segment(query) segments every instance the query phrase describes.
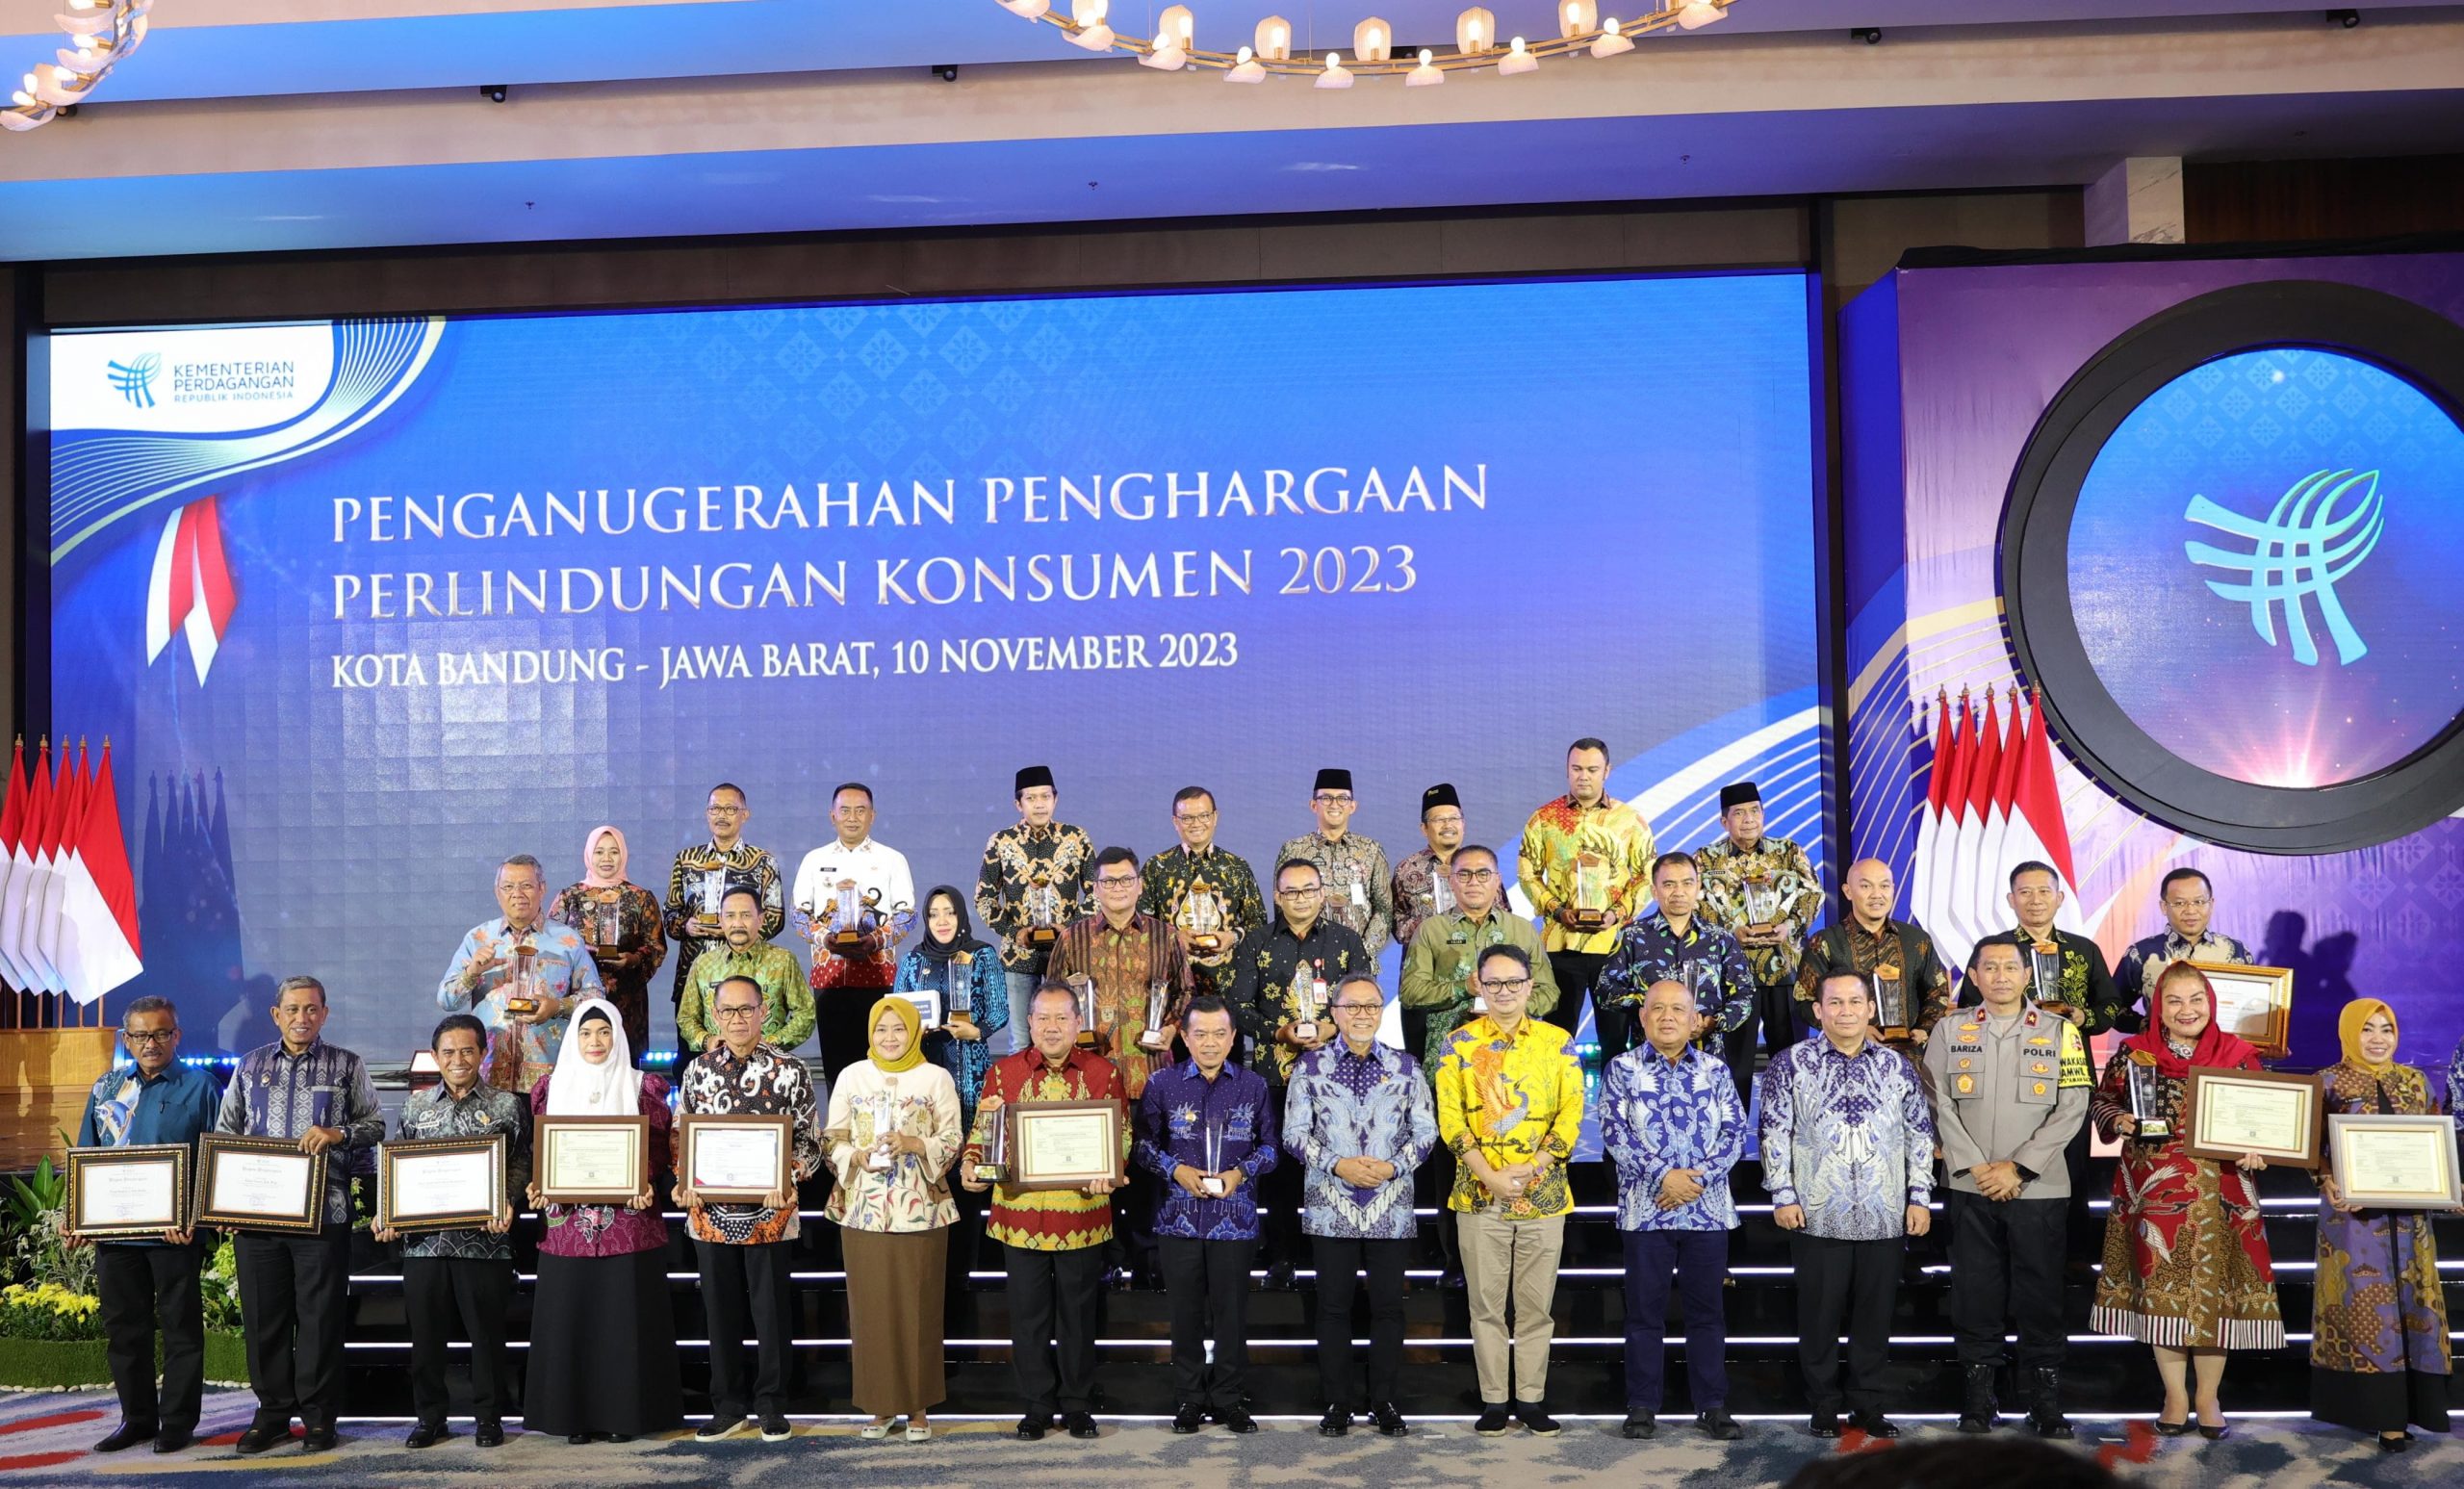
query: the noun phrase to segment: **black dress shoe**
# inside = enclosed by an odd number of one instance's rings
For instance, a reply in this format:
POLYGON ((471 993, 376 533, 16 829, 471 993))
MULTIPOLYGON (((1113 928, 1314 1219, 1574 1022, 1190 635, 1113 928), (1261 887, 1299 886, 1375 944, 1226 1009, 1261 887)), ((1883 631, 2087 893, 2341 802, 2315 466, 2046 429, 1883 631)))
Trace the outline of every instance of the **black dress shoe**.
POLYGON ((1442 1290, 1461 1292, 1466 1289, 1466 1277, 1460 1265, 1447 1267, 1442 1271, 1438 1279, 1438 1284, 1442 1290))
POLYGON ((1269 1267, 1266 1282, 1268 1289, 1275 1291, 1294 1291, 1296 1287, 1296 1272, 1294 1263, 1279 1259, 1269 1267))
POLYGON ((1473 1427, 1477 1435, 1488 1437, 1502 1436, 1507 1429, 1512 1420, 1509 1408, 1503 1404, 1484 1403, 1480 1414, 1473 1427))
POLYGON ((1346 1408, 1338 1406, 1330 1406, 1324 1414, 1319 1426, 1320 1435, 1329 1437, 1340 1437, 1348 1434, 1352 1414, 1346 1408))
POLYGON ((403 1440, 403 1447, 408 1450, 425 1450, 446 1439, 449 1434, 445 1424, 416 1424, 403 1440))
POLYGON ((93 1445, 93 1450, 99 1452, 116 1452, 156 1438, 159 1428, 153 1425, 133 1424, 123 1421, 113 1432, 93 1445))
POLYGON ((501 1447, 506 1439, 501 1421, 486 1421, 478 1424, 475 1428, 474 1437, 475 1446, 484 1449, 501 1447))
POLYGON ((634 1434, 619 1433, 608 1433, 604 1435, 604 1440, 612 1444, 629 1444, 635 1440, 634 1434))
POLYGON ((1091 1415, 1084 1410, 1064 1413, 1063 1424, 1070 1438, 1081 1440, 1093 1440, 1099 1436, 1098 1426, 1091 1415))
POLYGON ((1052 1429, 1053 1420, 1049 1415, 1029 1414, 1021 1418, 1014 1429, 1015 1438, 1032 1442, 1041 1440, 1052 1429))
POLYGON ((1560 1433, 1561 1425, 1550 1416, 1540 1402, 1518 1403, 1514 1413, 1527 1429, 1536 1435, 1549 1436, 1560 1433))
POLYGON ((1621 1435, 1628 1440, 1650 1440, 1656 1436, 1657 1425, 1655 1416, 1639 1413, 1627 1416, 1621 1427, 1621 1435))
POLYGON ((1818 1439, 1836 1439, 1840 1434, 1840 1421, 1835 1413, 1817 1412, 1810 1417, 1809 1430, 1810 1435, 1818 1439))
POLYGON ((1849 1424, 1870 1438, 1881 1440, 1891 1440, 1900 1436, 1900 1429, 1879 1410, 1852 1413, 1849 1424))
POLYGON ((276 1425, 253 1425, 242 1432, 234 1445, 235 1450, 244 1455, 251 1455, 265 1452, 278 1444, 289 1441, 289 1424, 276 1425))
POLYGON ((193 1440, 192 1429, 184 1428, 166 1428, 159 1431, 154 1440, 153 1450, 158 1453, 170 1453, 180 1451, 191 1446, 193 1440))
POLYGON ((1373 1411, 1373 1419, 1379 1433, 1388 1437, 1402 1437, 1409 1433, 1408 1425, 1398 1407, 1390 1401, 1376 1405, 1373 1411))
POLYGON ((1171 1424, 1171 1430, 1178 1435, 1194 1434, 1200 1430, 1204 1417, 1202 1409, 1193 1404, 1184 1404, 1177 1409, 1171 1424))
POLYGON ((302 1452, 314 1453, 333 1450, 337 1447, 338 1439, 335 1427, 327 1425, 306 1427, 301 1443, 302 1452))
POLYGON ((2229 1435, 2230 1427, 2226 1423, 2211 1426, 2205 1424, 2197 1424, 2197 1431, 2205 1439, 2211 1441, 2220 1440, 2229 1435))
POLYGON ((2392 1437, 2380 1436, 2376 1441, 2377 1449, 2384 1453, 2396 1453, 2407 1450, 2415 1440, 2411 1433, 2405 1432, 2392 1437))
POLYGON ((1694 1425, 1702 1434, 1716 1441, 1735 1441, 1743 1439, 1743 1430, 1725 1408, 1712 1408, 1697 1415, 1694 1425))
POLYGON ((593 1441, 597 1434, 586 1431, 570 1434, 568 1438, 569 1444, 575 1446, 586 1445, 593 1441))
POLYGON ((1235 1435, 1249 1435, 1259 1431, 1259 1427, 1253 1417, 1245 1410, 1237 1407, 1215 1415, 1215 1420, 1235 1435))

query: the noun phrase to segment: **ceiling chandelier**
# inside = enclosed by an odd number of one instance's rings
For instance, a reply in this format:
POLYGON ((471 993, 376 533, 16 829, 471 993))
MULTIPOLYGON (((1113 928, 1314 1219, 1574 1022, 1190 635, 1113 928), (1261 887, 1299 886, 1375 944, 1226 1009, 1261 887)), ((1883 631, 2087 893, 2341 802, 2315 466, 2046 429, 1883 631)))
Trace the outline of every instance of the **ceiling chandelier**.
POLYGON ((118 63, 136 50, 145 38, 152 0, 69 0, 69 13, 54 16, 71 44, 57 51, 57 63, 42 63, 27 73, 0 112, 0 128, 25 132, 48 122, 61 111, 83 102, 118 63))
POLYGON ((1142 65, 1171 72, 1193 67, 1222 71, 1226 82, 1255 84, 1271 75, 1312 77, 1319 89, 1349 88, 1355 76, 1402 76, 1406 88, 1442 84, 1449 73, 1491 67, 1505 77, 1536 71, 1542 60, 1584 52, 1601 59, 1633 50, 1635 37, 1673 28, 1693 31, 1719 19, 1733 0, 1639 0, 1661 8, 1629 20, 1601 16, 1599 0, 1554 0, 1556 35, 1534 42, 1523 36, 1502 37, 1491 10, 1476 6, 1462 11, 1456 19, 1453 50, 1442 54, 1430 48, 1398 50, 1393 25, 1373 15, 1354 26, 1350 53, 1331 49, 1317 59, 1294 49, 1294 26, 1278 14, 1258 22, 1251 42, 1232 52, 1205 50, 1196 45, 1194 17, 1189 6, 1176 4, 1161 12, 1154 38, 1118 34, 1109 22, 1113 0, 1067 0, 1067 14, 1055 8, 1054 0, 995 0, 1017 16, 1060 27, 1073 44, 1091 52, 1134 54, 1142 65))

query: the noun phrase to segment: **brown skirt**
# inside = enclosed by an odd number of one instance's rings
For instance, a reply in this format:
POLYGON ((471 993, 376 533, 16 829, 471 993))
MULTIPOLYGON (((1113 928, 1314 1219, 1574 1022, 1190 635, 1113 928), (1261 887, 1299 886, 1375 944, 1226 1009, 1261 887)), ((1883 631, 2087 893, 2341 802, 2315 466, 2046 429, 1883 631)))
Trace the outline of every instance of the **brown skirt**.
POLYGON ((842 1230, 852 1344, 853 1400, 858 1410, 882 1418, 926 1412, 945 1401, 943 1310, 949 1228, 945 1226, 924 1231, 888 1233, 847 1228, 842 1230))

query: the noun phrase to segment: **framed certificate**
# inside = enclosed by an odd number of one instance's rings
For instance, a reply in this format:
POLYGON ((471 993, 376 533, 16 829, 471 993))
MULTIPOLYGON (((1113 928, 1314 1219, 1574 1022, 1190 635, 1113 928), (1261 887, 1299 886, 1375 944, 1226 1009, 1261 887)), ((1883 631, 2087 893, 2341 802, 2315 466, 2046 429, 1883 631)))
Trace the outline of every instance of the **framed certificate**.
POLYGON ((791 1149, 792 1120, 789 1117, 742 1114, 680 1114, 678 1123, 680 1181, 709 1202, 765 1204, 770 1194, 794 1189, 791 1149))
POLYGON ((2217 1019, 2220 1028, 2254 1045, 2268 1060, 2284 1059, 2289 1051, 2289 1018, 2295 973, 2291 969, 2194 962, 2190 963, 2207 976, 2217 994, 2217 1019))
POLYGON ((1115 1100, 1028 1101, 1006 1104, 1000 1112, 1009 1124, 1008 1155, 1010 1171, 1007 1187, 1014 1191, 1078 1189, 1097 1181, 1122 1179, 1122 1106, 1115 1100))
POLYGON ((2348 1203, 2372 1209, 2444 1209, 2464 1204, 2464 1188, 2459 1188, 2455 1120, 2450 1116, 2337 1115, 2327 1117, 2329 1149, 2337 1186, 2348 1203))
POLYGON ((2190 1068, 2185 1100, 2188 1154, 2223 1163, 2253 1153, 2272 1164, 2315 1169, 2321 1162, 2323 1106, 2321 1086, 2316 1076, 2195 1066, 2190 1068))
POLYGON ((286 1233, 314 1233, 323 1224, 328 1150, 312 1155, 301 1152, 296 1140, 207 1133, 200 1138, 192 1225, 286 1233))
POLYGON ((493 1222, 505 1204, 506 1139, 500 1133, 479 1137, 391 1141, 379 1145, 376 1227, 397 1231, 417 1231, 475 1228, 493 1222))
POLYGON ((534 1123, 534 1180, 543 1203, 562 1205, 625 1205, 640 1193, 647 1182, 650 1124, 645 1117, 541 1116, 534 1123))
POLYGON ((90 1241, 128 1238, 157 1239, 162 1232, 186 1227, 190 1206, 190 1148, 186 1143, 68 1149, 66 1156, 66 1197, 63 1229, 90 1241))

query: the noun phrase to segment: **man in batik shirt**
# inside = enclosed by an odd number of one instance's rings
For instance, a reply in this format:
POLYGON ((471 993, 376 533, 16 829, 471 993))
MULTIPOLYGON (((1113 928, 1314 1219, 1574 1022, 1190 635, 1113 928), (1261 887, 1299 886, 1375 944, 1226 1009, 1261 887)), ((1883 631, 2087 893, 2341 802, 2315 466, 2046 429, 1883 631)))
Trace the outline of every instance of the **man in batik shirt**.
POLYGON ((793 1319, 790 1251, 799 1230, 797 1185, 821 1167, 820 1116, 814 1089, 803 1062, 760 1040, 765 1014, 763 992, 753 979, 738 977, 719 984, 714 1011, 723 1043, 688 1063, 679 1088, 678 1114, 785 1116, 790 1118, 789 1174, 783 1187, 752 1203, 704 1201, 691 1169, 688 1138, 679 1122, 675 1198, 684 1209, 699 1266, 709 1338, 711 1419, 696 1434, 711 1442, 744 1430, 752 1414, 765 1442, 783 1442, 792 1434, 784 1411, 793 1319), (757 1373, 747 1379, 742 1343, 749 1329, 757 1340, 757 1373))
POLYGON ((2170 963, 2186 961, 2231 965, 2254 965, 2257 960, 2246 944, 2210 929, 2214 904, 2212 886, 2206 875, 2196 868, 2179 867, 2167 872, 2160 886, 2160 901, 2168 925, 2165 931, 2132 943, 2115 968, 2115 979, 2123 995, 2138 1000, 2151 1014, 2155 1011, 2150 1001, 2157 977, 2170 963))
MULTIPOLYGON (((1421 824, 1427 846, 1396 864, 1390 897, 1394 906, 1396 944, 1408 952, 1418 930, 1428 916, 1453 909, 1454 899, 1448 869, 1453 856, 1465 839, 1465 821, 1458 796, 1451 783, 1441 783, 1423 791, 1421 824)), ((1405 1006, 1399 1014, 1404 1047, 1417 1052, 1426 1049, 1427 1031, 1425 1011, 1405 1006)))
MULTIPOLYGON (((706 801, 706 819, 711 834, 707 842, 681 850, 673 862, 663 904, 663 930, 677 948, 672 998, 680 1002, 696 959, 722 943, 719 923, 725 893, 734 884, 752 886, 761 903, 760 939, 774 940, 785 926, 784 883, 777 860, 768 851, 743 841, 742 834, 751 817, 746 793, 732 783, 722 783, 710 789, 706 801)), ((687 1048, 679 1055, 678 1069, 694 1052, 687 1048)))
POLYGON ((731 977, 750 977, 763 989, 766 1013, 761 1040, 781 1049, 794 1051, 811 1037, 815 1024, 814 1001, 803 968, 791 950, 758 938, 761 908, 755 890, 740 884, 726 894, 721 919, 724 945, 697 961, 692 978, 676 1013, 680 1046, 692 1055, 715 1049, 724 1040, 713 1015, 718 985, 731 977))
POLYGON ((1598 986, 1600 1001, 1638 1020, 1649 988, 1664 979, 1684 983, 1703 1019, 1694 1042, 1727 1061, 1740 1098, 1750 1104, 1754 1068, 1750 1038, 1732 1059, 1728 1040, 1739 1029, 1751 1030, 1757 988, 1745 953, 1732 935, 1699 913, 1701 882, 1694 858, 1681 852, 1660 855, 1653 870, 1655 909, 1624 927, 1617 948, 1602 970, 1598 986))
MULTIPOLYGON (((2053 922, 2066 898, 2057 871, 2041 861, 2029 860, 2011 870, 2007 901, 2018 922, 2017 928, 1985 937, 1984 941, 2018 945, 2028 976, 2027 999, 2048 1012, 2063 1015, 2090 1037, 2112 1030, 2130 1035, 2143 1027, 2143 1017, 2131 1008, 2132 995, 2123 991, 2109 971, 2101 947, 2089 937, 2058 929, 2053 922), (2053 987, 2040 986, 2040 963, 2052 963, 2059 959, 2053 987)), ((1975 988, 1963 989, 1960 1003, 1973 1007, 1982 1000, 1975 988)))
POLYGON ((1315 780, 1310 809, 1318 823, 1316 832, 1284 842, 1276 856, 1277 864, 1298 858, 1318 866, 1323 888, 1323 914, 1357 935, 1373 962, 1392 938, 1394 907, 1391 897, 1392 871, 1382 847, 1374 840, 1348 831, 1348 825, 1357 809, 1350 772, 1341 769, 1321 769, 1315 780))
POLYGON ((1810 1024, 1815 1021, 1815 1000, 1822 978, 1835 972, 1849 971, 1900 978, 1905 1006, 1913 1022, 1904 1035, 1896 1028, 1881 1031, 1889 1041, 1923 1046, 1933 1026, 1950 1012, 1952 993, 1949 978, 1927 933, 1913 923, 1889 916, 1897 890, 1888 867, 1879 860, 1865 858, 1850 865, 1845 885, 1850 915, 1808 938, 1801 957, 1795 995, 1799 1018, 1810 1024))
POLYGON ((1650 867, 1657 855, 1652 828, 1631 806, 1607 796, 1608 752, 1602 739, 1586 737, 1569 747, 1565 763, 1568 792, 1539 808, 1526 823, 1519 857, 1519 876, 1527 900, 1546 923, 1545 941, 1560 998, 1555 1017, 1568 1031, 1578 1031, 1585 1001, 1591 1001, 1603 1065, 1626 1048, 1627 1021, 1600 1009, 1594 985, 1626 922, 1638 913, 1649 889, 1650 867))
POLYGON ((1143 872, 1139 911, 1172 924, 1192 969, 1194 990, 1228 997, 1233 986, 1233 955, 1242 937, 1267 922, 1267 908, 1249 866, 1240 857, 1214 845, 1220 814, 1212 794, 1200 786, 1188 786, 1176 793, 1169 808, 1178 843, 1148 860, 1143 872))
POLYGON ((537 859, 519 854, 500 865, 494 886, 500 915, 467 932, 439 986, 436 1002, 446 1012, 473 1012, 492 1033, 487 1079, 500 1089, 526 1094, 551 1069, 567 1029, 569 1006, 584 997, 604 995, 594 957, 575 930, 543 916, 544 880, 537 859))
POLYGON ((1757 1021, 1761 1025, 1764 1042, 1775 1055, 1800 1037, 1795 1006, 1795 983, 1801 958, 1801 940, 1823 910, 1822 886, 1805 849, 1791 839, 1765 836, 1763 806, 1755 783, 1741 782, 1723 786, 1719 797, 1725 836, 1694 855, 1702 882, 1701 916, 1734 936, 1744 950, 1758 988, 1753 1018, 1725 1034, 1724 1052, 1732 1067, 1751 1070, 1757 1021))
POLYGON ((1026 1047, 1026 1004, 1041 977, 1051 947, 1064 925, 1093 911, 1091 878, 1094 845, 1082 829, 1056 821, 1057 788, 1049 766, 1033 765, 1020 768, 1014 777, 1014 797, 1021 821, 991 834, 986 847, 973 902, 979 924, 999 937, 1010 1009, 1011 1052, 1026 1047))

